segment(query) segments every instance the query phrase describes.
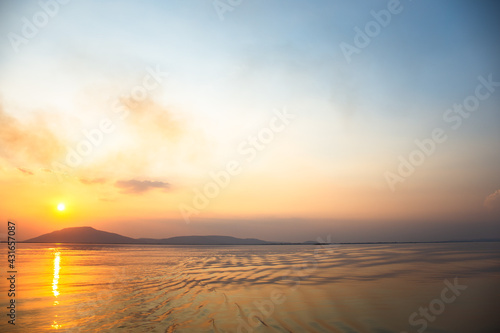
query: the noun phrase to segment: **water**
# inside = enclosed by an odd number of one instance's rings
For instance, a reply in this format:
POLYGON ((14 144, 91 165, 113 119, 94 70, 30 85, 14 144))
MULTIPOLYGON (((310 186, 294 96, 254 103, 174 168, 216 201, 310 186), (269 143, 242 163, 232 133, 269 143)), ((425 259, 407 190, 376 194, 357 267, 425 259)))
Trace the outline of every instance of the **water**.
POLYGON ((6 323, 7 282, 1 283, 2 309, 0 331, 41 332, 314 332, 419 332, 499 332, 500 320, 496 318, 500 312, 500 243, 451 243, 447 244, 421 244, 313 246, 184 246, 19 244, 17 259, 16 329, 6 323), (462 288, 454 291, 448 290, 445 280, 462 288), (428 318, 418 312, 420 307, 429 308, 428 318), (413 325, 408 320, 414 312, 413 325))

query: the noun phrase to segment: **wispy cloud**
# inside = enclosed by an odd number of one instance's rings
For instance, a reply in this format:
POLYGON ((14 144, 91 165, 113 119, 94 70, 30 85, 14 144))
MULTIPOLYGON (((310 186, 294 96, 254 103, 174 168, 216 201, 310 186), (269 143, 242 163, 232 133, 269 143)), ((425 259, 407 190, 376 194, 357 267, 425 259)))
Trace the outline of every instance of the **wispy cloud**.
POLYGON ((152 139, 161 140, 176 141, 186 134, 187 126, 186 122, 171 110, 149 99, 148 99, 139 103, 128 100, 121 100, 126 105, 131 105, 132 107, 128 109, 129 115, 128 119, 131 126, 140 136, 149 140, 152 139))
POLYGON ((99 148, 100 152, 90 157, 87 166, 79 168, 79 178, 87 181, 91 178, 118 179, 123 179, 124 175, 134 175, 133 178, 140 179, 168 177, 168 173, 176 168, 180 169, 184 166, 203 166, 211 157, 210 153, 211 145, 207 140, 203 131, 196 127, 194 119, 174 107, 167 107, 156 101, 150 99, 140 102, 125 99, 121 100, 122 106, 118 115, 123 116, 123 119, 115 118, 116 131, 104 139, 109 140, 113 143, 99 148))
POLYGON ((170 184, 165 182, 157 181, 151 181, 129 180, 124 180, 120 181, 117 181, 115 184, 116 187, 121 188, 124 193, 139 194, 150 190, 155 188, 166 189, 170 188, 170 184))
POLYGON ((27 175, 34 175, 34 173, 29 170, 28 170, 24 168, 19 168, 21 167, 17 168, 18 170, 27 175))
POLYGON ((47 125, 43 115, 39 114, 34 115, 36 119, 29 121, 21 121, 4 111, 3 105, 0 105, 0 158, 3 158, 12 164, 36 164, 47 165, 63 152, 64 148, 59 139, 50 129, 47 125))
POLYGON ((484 205, 487 209, 492 210, 499 210, 500 212, 500 189, 498 190, 497 190, 493 193, 487 196, 484 202, 484 205))

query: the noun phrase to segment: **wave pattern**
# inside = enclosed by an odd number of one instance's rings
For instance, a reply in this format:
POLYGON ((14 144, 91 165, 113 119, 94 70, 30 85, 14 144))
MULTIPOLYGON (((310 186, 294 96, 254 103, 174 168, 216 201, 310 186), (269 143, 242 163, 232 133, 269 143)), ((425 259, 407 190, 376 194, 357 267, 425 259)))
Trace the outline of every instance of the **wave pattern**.
POLYGON ((58 331, 69 332, 322 332, 384 332, 417 331, 408 322, 410 314, 440 295, 444 279, 452 280, 457 277, 470 288, 463 296, 464 301, 449 305, 450 312, 429 325, 437 332, 457 332, 478 331, 478 324, 453 320, 464 314, 475 316, 484 333, 498 325, 487 314, 498 307, 498 299, 486 296, 500 291, 497 281, 500 276, 500 247, 498 243, 406 244, 314 246, 225 246, 221 247, 155 246, 107 246, 24 244, 20 251, 19 267, 23 268, 19 284, 19 329, 32 332, 58 331), (57 297, 53 293, 55 253, 59 258, 57 297))

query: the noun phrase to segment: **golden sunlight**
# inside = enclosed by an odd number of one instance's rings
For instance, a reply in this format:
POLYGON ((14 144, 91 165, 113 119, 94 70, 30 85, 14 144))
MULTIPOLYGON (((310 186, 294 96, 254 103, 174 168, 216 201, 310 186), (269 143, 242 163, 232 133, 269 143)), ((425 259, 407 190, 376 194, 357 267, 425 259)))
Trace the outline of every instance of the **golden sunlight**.
POLYGON ((59 203, 57 207, 58 210, 60 211, 64 211, 66 208, 64 203, 59 203))
POLYGON ((54 296, 55 297, 57 298, 59 294, 58 287, 59 278, 60 262, 60 252, 56 252, 55 254, 54 252, 54 264, 53 281, 52 288, 54 296))
MULTIPOLYGON (((53 281, 52 288, 53 294, 56 299, 59 295, 58 286, 59 280, 60 262, 61 258, 60 257, 60 253, 59 251, 54 253, 54 262, 53 281)), ((52 325, 51 326, 52 328, 57 329, 61 328, 63 326, 58 324, 56 320, 54 320, 52 325)), ((55 306, 59 304, 60 303, 56 300, 55 300, 53 305, 55 306)))

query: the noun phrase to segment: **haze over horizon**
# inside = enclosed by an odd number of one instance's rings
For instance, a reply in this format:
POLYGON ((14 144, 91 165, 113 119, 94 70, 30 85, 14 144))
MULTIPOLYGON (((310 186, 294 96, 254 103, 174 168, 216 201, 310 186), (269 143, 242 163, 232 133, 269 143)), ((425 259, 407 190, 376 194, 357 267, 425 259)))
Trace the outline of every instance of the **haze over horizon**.
MULTIPOLYGON (((267 245, 281 243, 290 244, 308 244, 315 243, 338 244, 375 243, 390 243, 394 242, 401 243, 412 243, 420 241, 390 241, 386 242, 382 241, 362 242, 345 242, 339 243, 333 240, 330 235, 309 240, 292 242, 276 241, 270 239, 240 238, 229 235, 188 235, 169 237, 164 237, 160 235, 150 238, 140 238, 131 236, 127 236, 105 230, 99 230, 89 226, 82 226, 78 227, 69 227, 36 236, 32 238, 23 240, 20 242, 41 243, 84 243, 107 244, 154 244, 177 245, 259 245, 263 244, 267 245), (227 243, 233 241, 260 241, 251 244, 247 242, 237 243, 227 243), (170 242, 166 242, 166 240, 175 240, 176 243, 170 242)), ((457 239, 426 241, 429 242, 450 242, 487 241, 500 242, 500 239, 487 238, 481 239, 457 239)))
POLYGON ((370 1, 245 1, 222 13, 209 1, 129 1, 103 3, 94 1, 59 3, 58 8, 43 9, 38 1, 4 2, 0 5, 0 130, 0 219, 16 221, 18 239, 26 239, 67 227, 88 226, 134 238, 162 238, 190 235, 221 235, 296 243, 330 236, 333 242, 421 241, 500 238, 500 57, 498 3, 491 1, 370 1), (46 24, 35 25, 38 12, 48 13, 46 24), (372 26, 380 30, 365 34, 372 26))

